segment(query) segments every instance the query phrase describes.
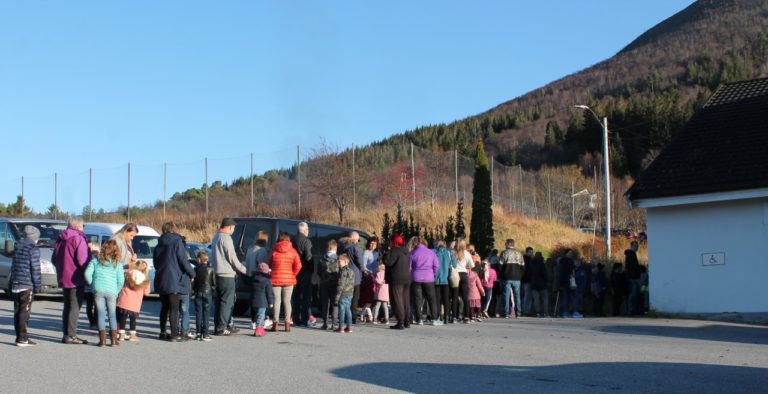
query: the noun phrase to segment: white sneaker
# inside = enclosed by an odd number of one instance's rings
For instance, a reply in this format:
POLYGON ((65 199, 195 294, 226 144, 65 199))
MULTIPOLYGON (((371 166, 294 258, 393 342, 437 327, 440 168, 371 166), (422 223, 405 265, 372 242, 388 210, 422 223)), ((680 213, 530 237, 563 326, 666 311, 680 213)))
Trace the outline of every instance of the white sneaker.
POLYGON ((574 318, 583 318, 583 315, 577 312, 574 312, 572 316, 574 318))

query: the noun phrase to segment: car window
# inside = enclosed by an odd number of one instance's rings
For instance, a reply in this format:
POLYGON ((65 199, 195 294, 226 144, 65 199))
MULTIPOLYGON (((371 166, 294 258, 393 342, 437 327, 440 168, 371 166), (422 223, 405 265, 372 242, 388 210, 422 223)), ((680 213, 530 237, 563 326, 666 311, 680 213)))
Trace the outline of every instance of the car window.
POLYGON ((135 253, 139 259, 152 259, 154 250, 157 245, 159 241, 159 237, 155 236, 137 236, 132 240, 132 247, 135 253))
MULTIPOLYGON (((40 237, 38 241, 38 246, 42 248, 52 248, 59 235, 60 232, 66 230, 66 225, 61 223, 32 222, 30 223, 19 222, 14 224, 18 234, 22 234, 24 227, 28 225, 36 227, 40 232, 40 237)), ((15 234, 11 234, 12 232, 9 225, 8 231, 6 233, 15 237, 15 234)))
POLYGON ((0 223, 0 247, 4 252, 5 245, 5 241, 7 240, 11 240, 15 245, 15 241, 13 238, 12 234, 9 234, 7 230, 9 230, 9 229, 6 223, 0 223))
POLYGON ((99 235, 87 234, 85 234, 87 241, 87 242, 92 243, 98 245, 99 243, 99 235))
MULTIPOLYGON (((337 229, 332 229, 323 227, 319 227, 315 229, 315 233, 313 239, 313 254, 318 255, 324 254, 327 249, 328 242, 332 239, 338 242, 341 238, 345 237, 349 234, 345 231, 337 229)), ((341 248, 341 245, 338 246, 341 248)))
POLYGON ((256 221, 249 221, 240 226, 242 234, 242 241, 238 248, 236 244, 236 249, 239 259, 244 260, 248 248, 253 244, 257 237, 258 231, 265 231, 269 237, 269 245, 274 245, 273 232, 273 221, 258 220, 256 221))

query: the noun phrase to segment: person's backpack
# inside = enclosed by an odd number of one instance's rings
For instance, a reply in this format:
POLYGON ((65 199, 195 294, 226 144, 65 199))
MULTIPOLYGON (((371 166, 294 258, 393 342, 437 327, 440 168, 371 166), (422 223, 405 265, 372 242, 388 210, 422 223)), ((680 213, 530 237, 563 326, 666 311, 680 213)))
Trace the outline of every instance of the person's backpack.
POLYGON ((335 256, 331 259, 328 255, 324 255, 321 259, 319 264, 320 272, 320 277, 323 282, 328 282, 337 281, 339 277, 339 271, 338 258, 339 257, 335 256))

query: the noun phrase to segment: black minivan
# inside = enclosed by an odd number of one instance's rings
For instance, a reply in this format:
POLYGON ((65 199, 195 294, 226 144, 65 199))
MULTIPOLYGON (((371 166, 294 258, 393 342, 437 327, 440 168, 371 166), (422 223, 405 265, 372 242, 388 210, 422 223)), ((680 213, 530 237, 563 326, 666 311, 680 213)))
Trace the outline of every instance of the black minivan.
MULTIPOLYGON (((269 236, 268 248, 272 248, 280 233, 285 232, 294 237, 297 233, 298 225, 302 220, 285 218, 265 217, 242 217, 234 219, 237 224, 232 237, 236 251, 239 260, 244 263, 247 251, 253 244, 259 231, 265 231, 269 236)), ((360 236, 358 247, 361 251, 364 251, 370 238, 369 234, 359 229, 313 222, 306 222, 309 227, 309 238, 312 243, 313 262, 315 266, 326 250, 328 241, 332 239, 337 241, 341 238, 348 236, 350 231, 357 231, 360 236)), ((250 288, 239 276, 237 282, 237 302, 235 308, 236 314, 242 314, 249 308, 250 288)), ((316 277, 312 281, 316 283, 316 277)))

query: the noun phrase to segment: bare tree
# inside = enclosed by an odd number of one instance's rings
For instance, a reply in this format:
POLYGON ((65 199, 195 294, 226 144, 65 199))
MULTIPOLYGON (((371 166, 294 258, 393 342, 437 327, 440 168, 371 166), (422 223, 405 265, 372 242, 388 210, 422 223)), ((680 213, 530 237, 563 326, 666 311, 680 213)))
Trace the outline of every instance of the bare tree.
MULTIPOLYGON (((340 224, 344 224, 345 213, 353 198, 352 158, 351 151, 342 151, 336 146, 331 145, 323 138, 318 145, 310 150, 310 156, 308 160, 307 181, 309 192, 327 199, 338 212, 340 224)), ((364 177, 358 176, 358 180, 364 177)))

